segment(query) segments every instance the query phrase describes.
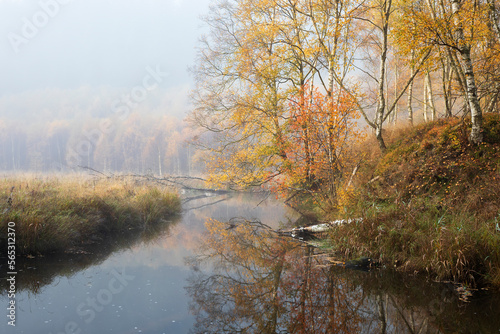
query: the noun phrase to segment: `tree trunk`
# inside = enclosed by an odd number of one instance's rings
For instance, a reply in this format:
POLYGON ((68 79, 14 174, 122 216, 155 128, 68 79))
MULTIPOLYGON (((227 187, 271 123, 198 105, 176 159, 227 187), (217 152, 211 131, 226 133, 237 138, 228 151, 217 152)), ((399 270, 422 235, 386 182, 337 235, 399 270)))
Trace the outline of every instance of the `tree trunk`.
MULTIPOLYGON (((310 147, 309 128, 310 126, 308 117, 303 122, 302 126, 305 157, 306 168, 305 173, 305 179, 310 183, 312 178, 311 177, 311 171, 312 165, 310 147)), ((305 86, 303 82, 301 90, 301 104, 300 108, 305 109, 306 102, 305 101, 306 96, 305 95, 305 86)), ((313 85, 311 81, 311 85, 309 101, 309 107, 312 108, 313 98, 313 85)), ((306 110, 300 110, 303 115, 309 111, 306 110)))
MULTIPOLYGON (((410 124, 412 125, 414 124, 413 113, 412 103, 413 95, 413 87, 414 83, 413 79, 410 83, 408 90, 407 104, 408 114, 408 119, 410 124)), ((415 73, 415 67, 414 63, 415 59, 415 52, 413 49, 411 52, 411 76, 413 77, 415 73)))
MULTIPOLYGON (((469 111, 468 103, 468 98, 466 92, 467 91, 466 84, 465 75, 459 63, 456 53, 452 52, 451 48, 446 48, 446 53, 447 57, 452 73, 455 73, 458 82, 463 92, 463 96, 466 101, 466 113, 470 112, 469 111)), ((440 7, 442 12, 446 14, 447 10, 443 0, 440 0, 440 7)))
MULTIPOLYGON (((491 113, 495 112, 496 106, 498 102, 500 93, 500 85, 498 82, 495 86, 495 92, 488 103, 485 109, 485 112, 491 112, 491 113)), ((496 112, 498 113, 499 111, 497 108, 496 112)))
MULTIPOLYGON (((397 98, 398 94, 398 85, 399 73, 398 68, 398 64, 396 61, 395 72, 395 82, 394 86, 395 94, 395 99, 397 98)), ((399 109, 397 104, 396 103, 393 114, 393 123, 395 126, 398 120, 398 115, 399 109)))
POLYGON ((427 84, 426 83, 427 89, 427 93, 426 91, 427 97, 427 101, 429 105, 430 109, 432 113, 431 115, 432 115, 431 119, 434 121, 436 118, 436 111, 433 98, 432 85, 429 71, 426 72, 426 77, 425 77, 427 84))
POLYGON ((381 13, 383 22, 381 27, 383 40, 382 43, 382 52, 380 56, 380 70, 378 82, 379 85, 378 90, 378 101, 375 119, 375 126, 376 137, 380 148, 384 153, 386 149, 386 145, 384 141, 382 132, 384 117, 384 113, 386 109, 385 86, 387 54, 388 50, 388 36, 389 18, 391 11, 392 0, 388 0, 382 4, 383 8, 381 13))
POLYGON ((445 108, 445 117, 452 117, 451 104, 451 87, 452 73, 451 68, 449 63, 449 59, 447 59, 442 55, 440 59, 442 70, 442 88, 444 100, 445 108))
POLYGON ((455 18, 455 33, 456 35, 459 53, 462 61, 463 70, 465 75, 465 79, 467 94, 467 98, 471 114, 472 128, 469 139, 472 143, 477 144, 481 143, 483 140, 482 125, 482 113, 477 94, 477 87, 475 81, 474 72, 470 54, 471 52, 470 45, 467 44, 464 39, 464 34, 462 24, 460 21, 460 0, 452 0, 452 11, 455 18))
POLYGON ((159 176, 162 176, 162 169, 161 154, 160 147, 158 147, 158 162, 159 172, 159 176))
POLYGON ((496 7, 495 0, 488 0, 489 7, 490 11, 490 18, 491 24, 497 40, 497 42, 500 42, 500 30, 499 19, 496 7))
MULTIPOLYGON (((314 162, 314 158, 312 153, 311 153, 309 144, 310 142, 309 135, 309 131, 307 131, 307 139, 306 154, 306 158, 308 161, 308 168, 307 172, 308 174, 308 179, 309 183, 314 181, 315 177, 312 173, 311 167, 313 166, 314 162)), ((310 108, 312 108, 314 102, 313 98, 314 88, 314 74, 313 72, 311 79, 309 98, 310 99, 309 104, 310 108)))
POLYGON ((460 49, 463 49, 460 53, 462 57, 463 63, 465 70, 467 89, 467 94, 469 102, 469 107, 471 112, 471 116, 472 126, 470 137, 470 141, 475 144, 479 144, 483 141, 482 124, 482 113, 477 94, 477 88, 474 75, 472 62, 470 56, 470 49, 468 46, 460 49))
POLYGON ((423 96, 423 118, 425 123, 429 122, 428 121, 428 116, 427 118, 428 110, 428 93, 427 95, 428 87, 427 76, 424 76, 423 96))

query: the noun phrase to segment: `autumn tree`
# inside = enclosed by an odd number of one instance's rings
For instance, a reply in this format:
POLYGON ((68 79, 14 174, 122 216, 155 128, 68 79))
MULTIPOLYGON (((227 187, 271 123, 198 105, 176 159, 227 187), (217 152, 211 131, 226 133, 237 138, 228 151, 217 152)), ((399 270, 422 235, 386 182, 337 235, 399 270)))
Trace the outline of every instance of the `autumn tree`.
POLYGON ((403 45, 410 41, 414 41, 410 47, 418 50, 434 46, 439 47, 446 60, 448 66, 452 68, 463 92, 463 97, 466 102, 467 112, 471 112, 472 128, 469 141, 476 144, 482 142, 482 109, 478 95, 477 72, 474 66, 474 59, 477 55, 476 51, 481 49, 481 45, 486 47, 485 43, 488 35, 494 25, 490 22, 491 6, 484 1, 460 0, 439 1, 427 0, 424 5, 417 1, 406 2, 402 7, 405 13, 402 17, 403 26, 409 27, 406 29, 400 28, 397 33, 404 37, 400 40, 403 45), (408 38, 410 32, 412 39, 408 38))
POLYGON ((286 159, 284 135, 286 119, 284 115, 285 96, 283 94, 289 71, 282 59, 286 53, 277 41, 279 20, 276 10, 262 1, 216 1, 205 21, 211 26, 211 37, 203 39, 196 68, 194 70, 197 84, 194 94, 196 109, 191 116, 192 121, 213 134, 212 139, 218 144, 206 148, 214 153, 211 163, 213 181, 229 183, 236 187, 260 184, 269 175, 277 175, 280 162, 286 159))
POLYGON ((388 65, 391 37, 394 32, 394 20, 395 12, 399 10, 398 2, 390 0, 374 0, 365 4, 359 12, 357 19, 363 27, 362 29, 364 36, 362 45, 368 55, 375 54, 376 58, 362 59, 365 61, 357 66, 373 84, 369 84, 373 90, 372 94, 375 98, 374 114, 371 118, 368 112, 370 110, 369 106, 362 107, 360 101, 359 106, 363 116, 368 125, 373 128, 380 148, 383 152, 387 149, 383 136, 383 130, 384 124, 389 116, 393 113, 398 103, 426 62, 431 53, 431 48, 427 47, 419 53, 414 53, 412 59, 412 73, 403 85, 396 96, 390 101, 387 93, 388 65))
POLYGON ((215 144, 200 143, 213 154, 209 165, 213 181, 239 187, 259 185, 274 181, 288 185, 290 189, 307 191, 321 180, 328 183, 328 191, 333 195, 335 185, 340 178, 341 158, 345 147, 343 142, 352 132, 346 130, 346 126, 352 126, 352 97, 356 89, 351 89, 348 95, 342 84, 351 67, 353 50, 348 47, 350 38, 346 6, 338 0, 334 9, 330 9, 331 1, 249 1, 216 1, 206 21, 211 29, 211 35, 202 40, 197 65, 194 70, 197 86, 193 94, 196 108, 190 118, 193 123, 207 130, 215 144), (324 169, 327 164, 331 176, 318 173, 318 169, 324 169))
POLYGON ((309 194, 320 197, 324 203, 329 203, 330 207, 335 207, 336 194, 338 185, 342 183, 344 165, 349 154, 349 144, 364 137, 361 129, 356 126, 356 121, 360 117, 355 102, 347 92, 334 93, 335 99, 333 100, 326 94, 306 86, 304 89, 306 93, 300 93, 296 96, 292 96, 290 104, 290 125, 289 144, 287 148, 288 163, 284 166, 283 171, 286 176, 285 183, 287 189, 295 189, 300 188, 309 190, 309 194))

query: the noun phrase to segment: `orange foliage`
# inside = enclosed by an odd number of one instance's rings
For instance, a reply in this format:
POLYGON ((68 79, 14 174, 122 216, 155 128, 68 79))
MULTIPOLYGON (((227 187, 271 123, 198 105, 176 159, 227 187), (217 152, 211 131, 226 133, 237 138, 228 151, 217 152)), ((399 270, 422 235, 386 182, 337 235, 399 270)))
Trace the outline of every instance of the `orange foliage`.
POLYGON ((316 89, 306 85, 290 98, 289 107, 290 118, 289 125, 288 141, 285 146, 287 161, 283 166, 282 172, 286 176, 277 182, 277 187, 279 191, 294 189, 301 189, 314 192, 321 188, 329 190, 330 196, 336 193, 335 189, 339 186, 343 179, 344 167, 350 145, 362 136, 362 132, 357 126, 356 122, 359 117, 358 109, 354 100, 351 95, 341 90, 336 92, 330 97, 316 89))

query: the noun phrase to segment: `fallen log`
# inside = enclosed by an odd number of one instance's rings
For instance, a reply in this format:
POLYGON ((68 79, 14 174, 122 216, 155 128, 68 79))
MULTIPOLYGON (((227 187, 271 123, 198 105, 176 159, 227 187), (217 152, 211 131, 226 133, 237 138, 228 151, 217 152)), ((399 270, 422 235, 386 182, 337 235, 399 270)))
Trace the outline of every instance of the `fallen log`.
POLYGON ((337 220, 330 222, 313 225, 310 226, 293 228, 292 231, 306 232, 311 233, 317 233, 326 232, 337 226, 340 226, 345 224, 349 224, 355 222, 359 222, 363 220, 361 219, 343 219, 341 220, 337 220))
POLYGON ((287 230, 279 230, 278 232, 279 234, 288 235, 295 238, 302 238, 305 236, 311 236, 315 234, 327 232, 335 227, 343 225, 357 222, 361 222, 363 220, 360 218, 358 219, 343 219, 304 227, 298 227, 287 230))

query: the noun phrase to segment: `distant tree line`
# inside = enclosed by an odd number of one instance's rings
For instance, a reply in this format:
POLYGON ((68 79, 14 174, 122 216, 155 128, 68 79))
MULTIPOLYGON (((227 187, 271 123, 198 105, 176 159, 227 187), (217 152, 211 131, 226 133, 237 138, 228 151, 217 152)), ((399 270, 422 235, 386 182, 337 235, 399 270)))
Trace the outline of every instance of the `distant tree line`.
POLYGON ((191 174, 200 172, 199 154, 187 141, 194 136, 193 130, 185 126, 182 120, 174 117, 134 113, 124 120, 117 118, 102 119, 94 118, 71 120, 62 119, 36 123, 0 119, 0 170, 8 172, 50 172, 61 171, 65 172, 78 170, 82 167, 88 167, 105 172, 131 172, 145 174, 191 174))

